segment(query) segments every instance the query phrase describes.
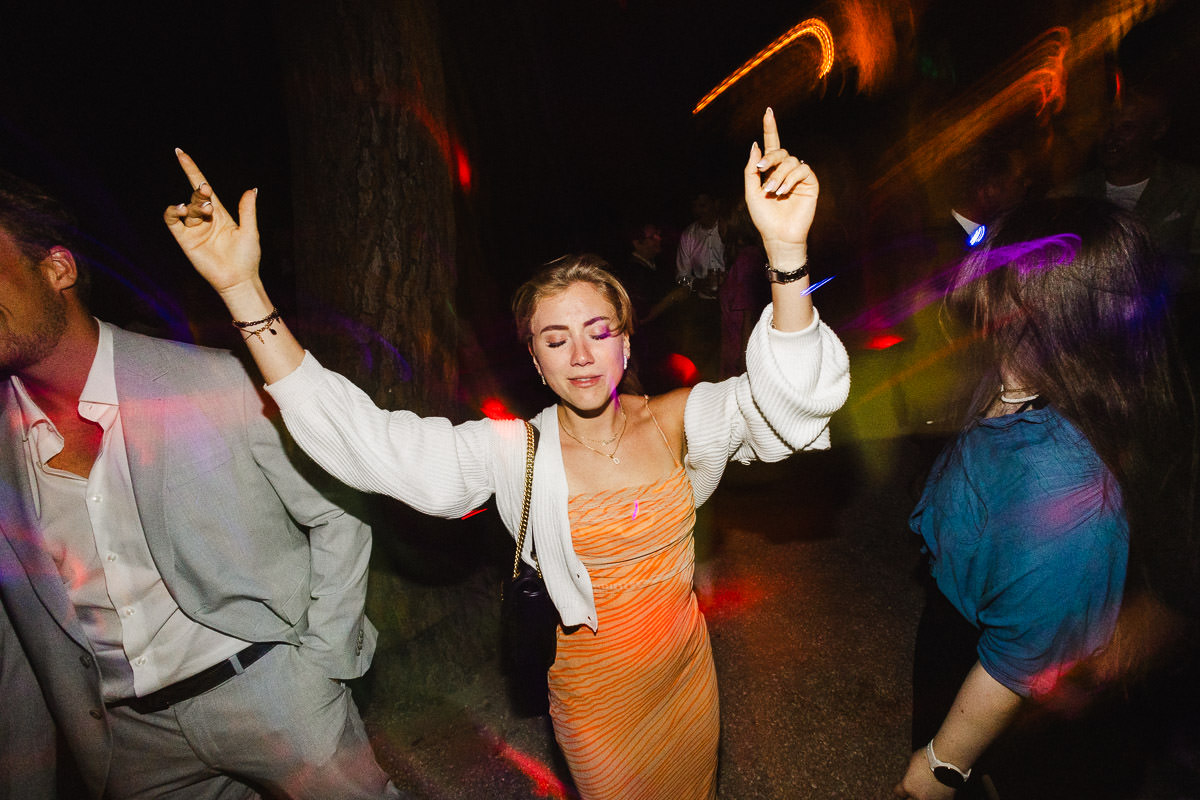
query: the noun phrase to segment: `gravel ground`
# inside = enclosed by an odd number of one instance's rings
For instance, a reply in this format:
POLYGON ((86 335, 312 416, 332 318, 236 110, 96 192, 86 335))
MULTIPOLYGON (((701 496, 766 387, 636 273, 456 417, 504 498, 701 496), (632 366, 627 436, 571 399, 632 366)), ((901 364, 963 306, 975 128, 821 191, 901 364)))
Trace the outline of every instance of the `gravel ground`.
MULTIPOLYGON (((908 762, 911 651, 923 597, 916 576, 919 560, 917 541, 905 525, 929 446, 885 443, 798 456, 780 465, 732 466, 711 506, 715 543, 699 548, 711 554, 697 580, 710 631, 720 686, 722 725, 719 795, 722 800, 871 800, 888 797, 908 762), (870 480, 868 476, 907 476, 870 480)), ((363 708, 380 760, 402 788, 422 800, 574 798, 567 769, 555 746, 548 718, 523 719, 512 716, 497 663, 453 663, 453 657, 419 678, 420 696, 370 696, 363 708)), ((1142 798, 1192 799, 1200 794, 1181 787, 1200 772, 1200 760, 1192 747, 1149 778, 1142 798), (1193 762, 1183 780, 1170 772, 1189 759, 1193 762)), ((373 669, 389 687, 405 684, 393 659, 378 658, 373 669)))

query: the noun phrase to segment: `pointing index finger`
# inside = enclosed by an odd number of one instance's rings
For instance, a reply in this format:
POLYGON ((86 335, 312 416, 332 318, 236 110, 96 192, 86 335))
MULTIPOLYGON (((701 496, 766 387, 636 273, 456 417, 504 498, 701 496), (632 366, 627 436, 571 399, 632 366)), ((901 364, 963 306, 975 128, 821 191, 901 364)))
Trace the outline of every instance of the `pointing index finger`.
POLYGON ((193 160, 184 151, 179 148, 175 148, 175 152, 178 160, 193 189, 197 189, 201 185, 207 182, 203 174, 193 160))
POLYGON ((211 203, 214 210, 224 212, 223 207, 214 190, 194 161, 182 149, 176 148, 177 158, 193 189, 192 202, 197 202, 197 197, 211 203))
POLYGON ((768 107, 764 113, 763 122, 763 140, 764 154, 780 148, 780 140, 774 113, 772 108, 768 107))

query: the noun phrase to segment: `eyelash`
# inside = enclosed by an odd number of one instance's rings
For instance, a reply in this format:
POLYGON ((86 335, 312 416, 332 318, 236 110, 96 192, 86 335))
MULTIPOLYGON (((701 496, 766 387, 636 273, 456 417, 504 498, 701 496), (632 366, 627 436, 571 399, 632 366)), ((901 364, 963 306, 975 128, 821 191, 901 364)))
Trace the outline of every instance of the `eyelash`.
MULTIPOLYGON (((601 341, 611 337, 613 335, 612 331, 606 331, 600 334, 595 334, 590 337, 597 341, 601 341)), ((552 348, 556 348, 561 346, 566 343, 566 339, 561 341, 547 342, 547 347, 552 348)))

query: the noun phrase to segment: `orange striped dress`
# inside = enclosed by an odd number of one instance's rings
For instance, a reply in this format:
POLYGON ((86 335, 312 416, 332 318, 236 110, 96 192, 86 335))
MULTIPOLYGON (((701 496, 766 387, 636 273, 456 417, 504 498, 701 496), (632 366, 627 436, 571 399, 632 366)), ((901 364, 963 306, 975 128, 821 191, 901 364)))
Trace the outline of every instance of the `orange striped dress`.
POLYGON ((550 705, 555 734, 583 800, 712 800, 716 795, 719 719, 716 677, 708 633, 692 589, 694 554, 692 531, 695 517, 691 484, 678 464, 671 475, 651 485, 570 497, 569 512, 574 549, 590 572, 600 628, 596 634, 585 626, 558 632, 556 660, 549 673, 550 705))

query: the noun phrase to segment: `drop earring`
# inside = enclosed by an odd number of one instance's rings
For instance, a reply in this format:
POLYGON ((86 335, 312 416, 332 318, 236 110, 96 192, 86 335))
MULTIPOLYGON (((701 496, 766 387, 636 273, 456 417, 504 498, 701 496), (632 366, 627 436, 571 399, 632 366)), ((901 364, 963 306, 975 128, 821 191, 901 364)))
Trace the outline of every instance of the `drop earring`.
POLYGON ((623 360, 623 369, 627 369, 628 367, 629 358, 628 355, 624 355, 623 360))

